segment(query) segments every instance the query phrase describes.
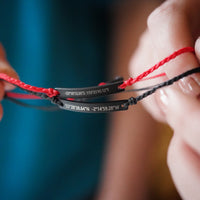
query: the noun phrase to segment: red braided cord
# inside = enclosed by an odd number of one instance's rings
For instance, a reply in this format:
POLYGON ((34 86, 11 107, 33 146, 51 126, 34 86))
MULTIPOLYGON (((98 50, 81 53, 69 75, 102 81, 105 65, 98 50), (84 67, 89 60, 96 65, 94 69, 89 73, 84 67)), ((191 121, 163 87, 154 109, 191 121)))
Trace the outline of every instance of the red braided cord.
MULTIPOLYGON (((16 93, 14 92, 6 92, 6 96, 11 97, 9 98, 22 99, 29 99, 31 100, 36 99, 40 99, 42 98, 31 94, 16 93)), ((158 74, 154 76, 148 77, 141 80, 142 81, 148 80, 156 78, 167 75, 165 73, 161 73, 159 74, 158 74)), ((99 84, 99 86, 107 84, 103 82, 99 84)), ((74 98, 67 98, 67 100, 74 100, 74 98)))
POLYGON ((37 87, 26 84, 19 80, 8 76, 7 74, 1 73, 0 74, 0 79, 2 79, 6 81, 23 89, 34 92, 43 93, 50 97, 53 97, 59 95, 59 92, 56 90, 52 88, 47 88, 49 89, 37 87))
MULTIPOLYGON (((129 78, 128 80, 124 81, 124 83, 119 86, 119 87, 123 89, 127 87, 128 86, 130 86, 135 83, 142 80, 145 77, 157 69, 161 66, 173 59, 182 54, 188 52, 194 52, 194 48, 190 47, 185 47, 174 52, 174 53, 167 57, 162 60, 152 67, 135 78, 129 78)), ((52 97, 59 95, 59 92, 56 90, 52 88, 47 88, 49 89, 37 87, 26 84, 19 80, 8 76, 7 74, 1 73, 0 74, 0 79, 4 80, 23 89, 34 92, 43 93, 45 93, 47 96, 52 97)), ((165 75, 163 73, 146 79, 150 79, 165 75)), ((100 85, 104 85, 106 83, 100 83, 100 85)))
POLYGON ((194 52, 194 48, 190 47, 184 47, 186 48, 182 48, 178 50, 173 53, 156 64, 152 67, 141 74, 135 78, 131 78, 131 76, 128 80, 124 81, 124 83, 119 86, 121 89, 125 89, 128 86, 130 86, 137 82, 141 80, 148 75, 157 69, 161 66, 173 59, 182 54, 188 52, 194 52))

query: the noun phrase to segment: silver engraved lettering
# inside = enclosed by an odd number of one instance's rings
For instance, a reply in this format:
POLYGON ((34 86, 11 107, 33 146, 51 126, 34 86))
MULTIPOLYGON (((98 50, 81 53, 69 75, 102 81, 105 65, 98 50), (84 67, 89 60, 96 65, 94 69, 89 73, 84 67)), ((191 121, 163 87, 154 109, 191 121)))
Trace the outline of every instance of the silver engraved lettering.
POLYGON ((67 91, 66 90, 65 95, 70 96, 79 96, 87 94, 84 92, 86 91, 67 91))
POLYGON ((109 92, 109 88, 101 88, 103 89, 99 89, 86 91, 86 94, 89 95, 102 94, 109 92))
POLYGON ((78 106, 66 104, 65 103, 64 108, 68 110, 82 111, 90 111, 90 108, 86 106, 78 106))
POLYGON ((89 107, 83 106, 76 106, 76 110, 79 111, 90 111, 89 107))
POLYGON ((109 92, 111 90, 108 88, 100 88, 102 89, 97 89, 86 91, 66 91, 65 94, 67 96, 78 96, 87 95, 91 95, 104 94, 109 92))
POLYGON ((97 112, 101 112, 110 111, 119 110, 120 106, 119 108, 119 105, 115 105, 111 106, 95 106, 92 108, 91 109, 92 111, 97 112))

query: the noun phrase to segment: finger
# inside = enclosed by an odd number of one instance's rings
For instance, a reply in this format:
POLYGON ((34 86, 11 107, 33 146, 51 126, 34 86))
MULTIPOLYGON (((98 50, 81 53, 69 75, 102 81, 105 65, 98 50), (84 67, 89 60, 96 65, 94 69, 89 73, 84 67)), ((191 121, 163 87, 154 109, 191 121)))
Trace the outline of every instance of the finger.
MULTIPOLYGON (((196 5, 194 0, 192 1, 183 0, 181 1, 167 1, 153 12, 148 19, 148 25, 149 31, 153 41, 153 44, 156 50, 158 55, 161 59, 181 48, 188 46, 194 46, 194 39, 192 33, 191 22, 189 22, 190 18, 186 13, 191 13, 196 12, 196 5), (195 6, 188 6, 189 3, 195 6)), ((187 53, 182 55, 169 64, 165 68, 166 73, 169 78, 171 78, 190 69, 197 67, 199 64, 196 57, 193 53, 187 53)), ((195 75, 186 78, 179 82, 180 87, 184 93, 190 93, 188 94, 198 95, 200 92, 200 85, 198 84, 200 82, 200 75, 195 74, 195 75), (198 82, 194 80, 199 80, 198 82)), ((197 19, 193 19, 194 21, 197 19)))
POLYGON ((199 36, 195 43, 195 52, 197 59, 198 57, 199 64, 200 62, 200 38, 199 36))
POLYGON ((200 102, 197 98, 193 98, 175 89, 169 88, 164 89, 166 90, 160 90, 159 95, 156 96, 158 104, 165 114, 166 115, 166 119, 170 126, 178 133, 179 133, 181 138, 193 149, 200 154, 200 129, 199 125, 200 111, 200 102))
MULTIPOLYGON (((149 33, 147 31, 145 32, 144 32, 140 39, 139 45, 137 49, 134 53, 129 64, 129 70, 131 74, 132 77, 135 77, 140 74, 144 71, 146 70, 156 62, 156 58, 151 50, 152 48, 152 44, 151 42, 149 33)), ((156 120, 164 122, 164 117, 160 110, 156 104, 157 104, 152 94, 151 98, 144 99, 142 102, 144 106, 147 110, 156 120)), ((157 83, 158 80, 151 80, 151 82, 137 82, 139 83, 132 85, 136 88, 146 87, 150 85, 149 84, 153 85, 157 83)), ((138 92, 137 95, 141 94, 141 92, 138 92)))
POLYGON ((4 48, 2 44, 0 42, 0 59, 2 60, 6 60, 6 56, 4 48))
MULTIPOLYGON (((4 95, 4 85, 1 81, 0 83, 0 101, 3 99, 4 95)), ((1 104, 0 105, 0 121, 2 118, 3 114, 3 110, 1 104)))
POLYGON ((168 164, 172 177, 179 192, 183 199, 188 199, 199 200, 200 198, 199 185, 200 187, 200 156, 198 155, 189 147, 176 135, 172 138, 168 151, 168 164))
POLYGON ((4 93, 4 85, 1 81, 0 83, 0 101, 3 99, 5 91, 4 93))
MULTIPOLYGON (((6 54, 4 49, 1 43, 0 46, 0 73, 5 73, 10 76, 14 78, 19 79, 18 75, 17 74, 13 68, 11 67, 6 59, 6 54)), ((8 83, 4 82, 3 81, 5 88, 3 89, 7 90, 11 90, 15 88, 16 87, 8 83)))

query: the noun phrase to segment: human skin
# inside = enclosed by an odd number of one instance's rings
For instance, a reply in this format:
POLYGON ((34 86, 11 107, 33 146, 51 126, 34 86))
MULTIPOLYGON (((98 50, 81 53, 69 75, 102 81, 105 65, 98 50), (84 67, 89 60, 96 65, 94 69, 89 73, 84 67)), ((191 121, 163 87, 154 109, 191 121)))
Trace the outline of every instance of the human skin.
MULTIPOLYGON (((137 107, 132 107, 126 112, 121 112, 113 113, 110 117, 108 142, 104 165, 104 171, 101 180, 99 184, 99 188, 96 195, 98 200, 109 200, 113 199, 117 200, 148 199, 148 176, 150 171, 149 164, 151 163, 150 159, 151 149, 154 144, 154 136, 156 127, 156 123, 148 113, 143 109, 141 105, 137 105, 137 107), (133 128, 140 124, 142 125, 138 130, 133 128), (142 120, 145 115, 145 121, 142 120), (151 128, 153 125, 154 129, 151 128)), ((153 1, 145 1, 144 4, 142 0, 137 2, 130 0, 122 6, 123 2, 118 8, 113 8, 113 35, 112 39, 110 65, 112 69, 110 73, 112 78, 119 75, 124 77, 128 77, 128 63, 131 55, 137 44, 137 40, 145 28, 146 19, 149 14, 157 5, 157 3, 153 1), (136 20, 140 17, 140 21, 136 20)), ((15 78, 16 74, 5 59, 5 52, 3 48, 0 48, 2 65, 3 67, 0 72, 5 72, 15 78)), ((126 98, 130 97, 130 94, 120 94, 117 98, 126 98)), ((2 84, 0 91, 3 98, 4 92, 4 88, 2 84)))
POLYGON ((171 126, 174 131, 174 135, 171 141, 168 151, 168 163, 172 176, 177 188, 183 199, 194 200, 200 199, 200 136, 199 120, 200 116, 200 100, 196 99, 182 93, 175 89, 169 88, 165 90, 165 102, 163 102, 163 109, 166 116, 166 120, 171 126))
MULTIPOLYGON (((164 88, 144 101, 143 104, 155 119, 168 123, 174 131, 174 135, 171 141, 168 152, 168 163, 173 179, 178 190, 183 199, 193 200, 194 199, 200 199, 200 130, 199 126, 200 110, 200 77, 199 73, 183 79, 173 86, 168 88, 164 88)), ((180 48, 190 46, 195 46, 195 51, 196 55, 191 53, 186 53, 180 56, 161 69, 166 73, 168 78, 171 78, 188 70, 199 66, 200 54, 200 39, 197 38, 200 34, 200 0, 170 0, 166 1, 151 14, 148 19, 148 27, 142 37, 141 37, 139 46, 130 63, 130 71, 132 75, 140 73, 157 62, 180 48)))
MULTIPOLYGON (((10 76, 14 78, 17 78, 18 80, 18 76, 14 69, 11 67, 6 58, 6 54, 4 49, 1 43, 0 46, 0 73, 5 73, 10 76)), ((12 85, 8 83, 1 81, 0 82, 0 102, 3 98, 5 93, 5 91, 14 89, 15 87, 12 85)), ((3 115, 3 109, 1 103, 0 105, 0 120, 2 119, 3 115)))
MULTIPOLYGON (((196 0, 182 0, 178 1, 174 0, 169 0, 162 4, 162 5, 152 12, 147 21, 148 27, 141 37, 139 45, 131 60, 130 65, 130 71, 132 76, 133 76, 142 72, 146 69, 175 51, 183 47, 194 46, 196 40, 200 34, 200 19, 199 21, 200 13, 197 8, 200 8, 200 1, 196 0)), ((187 53, 177 58, 174 62, 170 62, 167 66, 162 68, 166 73, 168 78, 171 78, 183 72, 196 67, 200 65, 197 58, 193 53, 187 53)), ((198 95, 199 91, 200 75, 193 75, 188 78, 185 78, 181 81, 179 81, 179 86, 183 92, 194 96, 198 95)), ((146 101, 145 106, 154 117, 159 120, 164 121, 164 118, 157 105, 155 98, 150 98, 146 101)), ((154 81, 151 82, 154 84, 154 81)))
MULTIPOLYGON (((118 200, 147 199, 148 187, 148 177, 150 169, 148 168, 150 161, 148 154, 150 155, 151 149, 154 143, 154 137, 153 137, 156 127, 156 123, 148 113, 143 109, 141 105, 137 105, 137 107, 131 108, 126 112, 113 113, 110 117, 108 142, 106 156, 104 166, 104 170, 97 195, 98 200, 109 200, 113 199, 118 200), (135 126, 141 124, 140 129, 133 130, 135 126), (142 121, 145 114, 145 122, 142 121), (151 129, 152 125, 155 129, 151 129)), ((113 21, 114 19, 113 29, 112 54, 110 60, 112 78, 119 75, 121 76, 128 77, 128 63, 131 55, 136 46, 137 40, 142 32, 145 28, 146 19, 149 13, 158 5, 152 1, 148 2, 146 1, 144 5, 141 0, 137 5, 131 0, 121 8, 121 4, 117 9, 113 8, 113 21), (140 17, 140 21, 136 20, 140 17), (130 23, 133 26, 129 26, 130 23)), ((2 64, 0 70, 0 72, 4 72, 13 77, 18 77, 5 58, 5 52, 2 46, 0 48, 0 59, 2 64)), ((5 89, 2 81, 2 88, 0 88, 0 93, 3 97, 5 89)), ((128 98, 131 94, 120 94, 119 98, 128 98)))
MULTIPOLYGON (((194 184, 199 185, 197 181, 199 180, 198 176, 198 165, 196 165, 199 162, 197 154, 194 154, 195 150, 198 145, 193 145, 193 140, 189 143, 190 142, 186 143, 188 140, 185 138, 180 137, 176 136, 176 135, 180 135, 183 133, 188 136, 188 130, 190 130, 191 126, 194 126, 196 122, 192 120, 191 119, 190 123, 186 123, 187 127, 183 130, 177 128, 178 124, 181 129, 180 125, 182 119, 186 120, 183 122, 186 122, 188 118, 183 118, 183 119, 177 114, 181 113, 177 112, 173 114, 174 108, 173 110, 173 105, 170 104, 172 102, 170 99, 171 93, 166 91, 167 97, 169 99, 169 105, 166 107, 170 107, 172 109, 163 109, 164 105, 159 107, 157 106, 156 105, 160 98, 159 96, 157 100, 153 99, 155 108, 152 112, 154 112, 157 108, 157 113, 154 114, 155 117, 162 117, 163 121, 167 121, 172 127, 175 131, 175 135, 174 137, 171 143, 169 150, 168 162, 174 179, 181 195, 187 199, 195 199, 193 198, 199 199, 198 196, 191 196, 191 194, 196 194, 197 188, 196 190, 193 186, 194 184), (181 177, 185 177, 185 181, 189 178, 193 178, 187 183, 190 183, 192 186, 192 188, 187 186, 186 184, 183 188, 181 177), (171 124, 173 120, 178 122, 180 119, 180 123, 174 124, 171 124), (193 170, 193 174, 191 174, 190 170, 188 170, 192 168, 193 170), (188 176, 185 176, 186 172, 189 172, 188 176), (194 177, 198 177, 197 178, 195 183, 194 177), (194 189, 193 191, 190 191, 189 188, 194 189), (195 165, 195 162, 194 162, 197 157, 197 161, 195 165), (184 170, 182 165, 186 166, 184 170), (186 191, 186 195, 185 193, 185 189, 189 189, 187 190, 186 191), (175 119, 171 117, 174 115, 175 119), (187 164, 192 164, 190 165, 187 167, 187 164), (181 171, 180 168, 183 169, 181 171), (172 121, 169 120, 171 119, 172 121), (181 160, 179 159, 182 158, 181 160)), ((144 184, 144 183, 139 184, 138 182, 132 182, 133 178, 132 177, 138 176, 138 179, 141 178, 141 182, 143 182, 141 175, 139 172, 142 171, 142 168, 135 172, 132 172, 132 166, 134 165, 129 165, 126 163, 121 167, 119 167, 119 169, 113 170, 113 167, 115 163, 111 163, 111 169, 112 173, 120 175, 112 182, 112 186, 109 181, 108 185, 114 188, 113 192, 110 190, 113 194, 110 195, 117 195, 119 199, 123 196, 130 196, 130 199, 132 199, 132 196, 136 196, 133 191, 132 187, 133 185, 131 184, 135 184, 136 191, 139 186, 140 186, 144 184), (121 191, 118 189, 122 188, 118 181, 118 180, 122 180, 121 178, 125 178, 123 179, 123 184, 124 186, 126 182, 129 187, 127 187, 125 191, 121 191), (126 175, 125 177, 123 173, 119 174, 119 172, 123 172, 124 171, 120 169, 127 169, 133 174, 128 173, 127 177, 126 175), (131 191, 131 194, 128 194, 127 190, 131 191), (126 180, 129 179, 128 181, 126 180)), ((191 44, 189 40, 188 41, 188 42, 183 44, 181 43, 178 45, 173 46, 173 48, 167 48, 168 43, 168 39, 160 39, 161 43, 164 42, 164 47, 162 48, 159 46, 154 48, 155 51, 150 50, 150 51, 146 51, 149 50, 147 47, 145 54, 142 50, 138 52, 140 53, 139 54, 143 55, 143 59, 147 61, 148 66, 152 63, 153 65, 154 61, 146 59, 147 53, 151 58, 152 53, 157 56, 156 60, 158 60, 168 55, 179 48, 185 46, 193 46, 194 42, 196 38, 196 36, 191 36, 195 38, 195 39, 191 39, 191 44), (167 50, 165 51, 163 53, 163 50, 167 50), (163 54, 160 53, 162 52, 163 54)), ((122 126, 120 130, 117 126, 118 130, 114 131, 112 135, 115 135, 115 137, 118 137, 118 140, 115 140, 115 144, 112 143, 116 150, 115 153, 115 158, 119 157, 119 153, 123 152, 121 151, 123 150, 118 148, 122 145, 125 147, 133 145, 134 141, 136 143, 137 139, 143 137, 140 131, 140 137, 135 137, 131 136, 131 138, 126 136, 129 136, 133 133, 130 130, 130 135, 129 134, 125 134, 122 126), (123 140, 119 137, 118 132, 122 135, 123 140), (129 145, 127 145, 127 141, 130 142, 129 145), (132 140, 133 143, 131 143, 132 140)), ((177 71, 173 70, 167 70, 167 74, 169 77, 173 77, 176 73, 178 74, 186 70, 197 66, 198 64, 197 59, 191 54, 192 55, 189 54, 184 56, 184 58, 179 61, 177 60, 176 64, 175 69, 176 67, 177 71), (185 63, 188 63, 192 65, 185 68, 183 67, 185 63)), ((174 98, 177 98, 177 102, 179 103, 178 111, 182 110, 183 106, 187 101, 187 104, 194 107, 193 111, 199 106, 197 102, 196 103, 195 98, 193 98, 189 98, 188 95, 184 95, 180 92, 180 96, 177 96, 177 92, 176 91, 174 98), (181 100, 182 104, 178 102, 181 100)), ((7 61, 6 62, 5 55, 3 49, 1 49, 0 52, 0 57, 1 63, 0 70, 1 72, 5 72, 9 75, 14 76, 12 77, 17 77, 16 73, 14 71, 10 66, 7 61)), ((155 31, 156 33, 152 36, 148 33, 151 27, 153 27, 154 19, 152 19, 153 23, 149 19, 149 29, 146 33, 151 36, 146 36, 143 37, 144 41, 144 45, 147 41, 145 41, 145 37, 151 37, 151 39, 147 39, 149 43, 154 41, 153 37, 155 37, 155 40, 159 39, 159 37, 161 35, 157 30, 157 33, 155 28, 156 27, 152 28, 152 32, 155 31)), ((127 156, 127 152, 129 152, 129 155, 133 157, 133 149, 128 148, 124 149, 125 151, 121 155, 125 160, 126 161, 131 161, 128 163, 133 163, 139 160, 135 157, 136 160, 132 159, 132 161, 129 156, 127 156), (129 158, 125 159, 124 155, 125 155, 129 158)), ((187 111, 189 116, 195 119, 197 119, 199 112, 194 112, 190 112, 191 107, 189 107, 185 110, 187 111)), ((9 89, 10 86, 1 82, 0 91, 0 97, 2 98, 4 94, 4 88, 9 89)), ((140 109, 141 108, 140 106, 135 109, 131 111, 136 113, 137 115, 141 114, 141 119, 143 118, 142 113, 140 109)), ((190 95, 194 97, 197 95, 193 93, 197 90, 192 90, 194 91, 189 91, 190 95)), ((196 130, 192 130, 192 133, 194 133, 194 135, 198 136, 198 130, 194 129, 196 130)), ((159 18, 155 12, 150 19, 153 18, 159 18)), ((183 37, 188 37, 188 36, 183 30, 185 29, 179 29, 180 32, 185 34, 186 36, 183 37)), ((143 126, 144 130, 145 128, 147 129, 142 132, 144 132, 150 129, 150 124, 148 129, 148 126, 143 126)), ((142 189, 135 192, 141 193, 145 190, 142 189)), ((118 163, 122 163, 123 162, 119 159, 115 161, 118 163)), ((120 113, 120 118, 121 117, 125 119, 125 116, 120 113)), ((137 157, 141 158, 143 157, 143 152, 137 155, 142 155, 141 157, 139 156, 137 157)), ((189 4, 190 1, 192 3, 196 1, 193 1, 190 0, 186 2, 189 4)), ((144 140, 144 146, 149 145, 144 140)), ((199 140, 194 140, 194 141, 198 143, 199 140)), ((144 148, 144 153, 147 152, 146 148, 145 150, 144 148)), ((151 121, 150 117, 148 115, 149 121, 151 121)), ((165 5, 167 10, 167 8, 169 5, 165 5)), ((155 22, 155 26, 156 26, 157 26, 157 22, 155 22)), ((177 27, 173 25, 173 29, 177 27)), ((143 70, 141 66, 139 70, 143 70)), ((2 109, 0 113, 2 117, 2 109)), ((113 180, 112 176, 109 180, 113 180)), ((181 38, 177 37, 178 41, 181 38)), ((125 121, 124 119, 124 124, 126 123, 126 119, 125 121)), ((190 137, 188 138, 194 138, 194 136, 190 137)), ((135 147, 135 149, 139 149, 136 146, 135 147)), ((143 160, 142 159, 141 163, 145 161, 143 160)), ((170 34, 174 35, 174 32, 170 34)), ((196 80, 199 77, 195 77, 196 80)), ((145 136, 146 138, 146 134, 144 134, 144 138, 145 136)), ((111 157, 113 158, 113 153, 111 157)), ((181 2, 185 2, 183 1, 178 1, 181 2)), ((160 10, 158 8, 158 10, 156 12, 160 10)), ((160 101, 160 105, 162 104, 160 101)), ((129 133, 129 131, 125 132, 129 133)), ((129 114, 133 117, 130 113, 129 114)), ((124 127, 126 127, 125 124, 124 127)), ((174 42, 173 40, 172 43, 174 42)), ((152 105, 151 108, 153 107, 152 105)), ((194 128, 197 126, 193 127, 194 128)), ((120 165, 115 165, 118 166, 120 165)), ((140 195, 142 194, 137 194, 140 195)), ((126 199, 128 198, 123 198, 126 199)))
MULTIPOLYGON (((158 127, 157 123, 144 109, 139 102, 136 106, 130 106, 129 111, 112 113, 109 123, 110 130, 107 145, 104 165, 101 180, 97 194, 97 200, 112 200, 110 199, 121 200, 123 199, 128 200, 136 199, 143 200, 149 199, 149 176, 151 173, 151 157, 153 148, 156 142, 156 138, 158 131, 158 127)), ((131 56, 137 45, 138 40, 142 32, 145 30, 146 22, 148 15, 158 6, 159 2, 155 1, 134 1, 121 1, 121 4, 113 8, 113 18, 111 54, 110 63, 111 67, 110 72, 112 78, 119 75, 125 78, 129 77, 128 66, 131 56)), ((121 93, 112 98, 122 99, 126 99, 135 94, 131 93, 121 93)))

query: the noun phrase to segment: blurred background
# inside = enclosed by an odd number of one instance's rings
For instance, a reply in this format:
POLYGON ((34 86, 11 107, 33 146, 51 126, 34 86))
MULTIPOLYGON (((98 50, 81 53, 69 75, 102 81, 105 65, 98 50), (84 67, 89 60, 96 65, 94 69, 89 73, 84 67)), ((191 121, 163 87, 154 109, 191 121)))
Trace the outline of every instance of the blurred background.
MULTIPOLYGON (((118 75, 128 77, 128 66, 129 60, 137 45, 138 38, 146 26, 146 16, 161 2, 157 1, 143 1, 87 0, 83 1, 41 0, 0 0, 0 40, 6 51, 8 61, 16 71, 23 82, 40 87, 84 87, 96 85, 100 82, 108 80, 118 75)), ((84 114, 65 111, 47 112, 21 107, 5 100, 3 101, 4 115, 0 125, 0 200, 30 200, 34 199, 77 200, 96 199, 99 193, 106 193, 103 185, 109 185, 109 178, 102 178, 107 176, 106 168, 107 152, 113 149, 108 147, 112 140, 111 121, 112 115, 100 114, 84 114)), ((149 162, 148 174, 144 180, 147 193, 146 199, 179 199, 172 183, 166 164, 166 153, 171 131, 159 124, 155 130, 164 133, 157 136, 148 158, 149 162)), ((133 192, 132 196, 134 197, 134 185, 130 181, 129 186, 133 192)), ((124 124, 122 132, 126 133, 126 124, 124 124)), ((123 124, 123 120, 118 119, 118 124, 123 124)), ((134 129, 131 129, 130 133, 134 135, 134 129)), ((130 167, 134 169, 137 163, 130 167)), ((118 151, 124 150, 117 147, 118 151)), ((45 104, 41 100, 40 105, 45 104)), ((131 120, 126 123, 132 124, 131 120)), ((130 197, 129 199, 138 199, 130 197)))

